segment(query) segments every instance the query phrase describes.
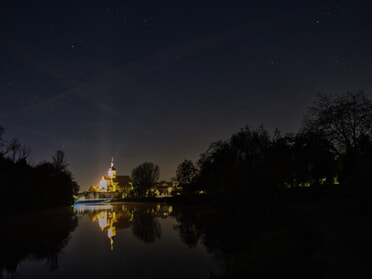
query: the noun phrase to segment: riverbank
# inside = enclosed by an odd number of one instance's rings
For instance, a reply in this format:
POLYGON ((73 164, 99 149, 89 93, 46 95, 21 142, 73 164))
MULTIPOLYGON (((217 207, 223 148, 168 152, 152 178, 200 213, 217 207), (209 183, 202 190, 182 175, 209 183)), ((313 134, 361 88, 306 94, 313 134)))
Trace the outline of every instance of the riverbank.
POLYGON ((113 199, 112 202, 139 203, 166 203, 170 205, 175 204, 188 204, 192 205, 203 204, 207 204, 212 201, 205 195, 194 195, 196 196, 187 197, 183 196, 161 197, 157 197, 135 198, 113 199))

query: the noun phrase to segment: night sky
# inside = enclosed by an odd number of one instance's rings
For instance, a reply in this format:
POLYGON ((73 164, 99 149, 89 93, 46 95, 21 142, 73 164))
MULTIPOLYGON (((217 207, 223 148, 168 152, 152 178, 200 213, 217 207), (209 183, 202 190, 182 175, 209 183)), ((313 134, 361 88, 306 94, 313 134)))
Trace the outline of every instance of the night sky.
POLYGON ((32 149, 31 161, 35 164, 45 160, 50 160, 56 149, 63 149, 66 153, 72 173, 83 190, 98 182, 101 175, 106 174, 112 156, 119 174, 129 174, 133 168, 146 160, 159 165, 162 179, 167 180, 174 176, 177 165, 185 159, 197 160, 211 142, 226 138, 247 124, 253 127, 263 124, 270 132, 277 128, 283 133, 299 131, 306 108, 312 105, 317 93, 339 93, 361 89, 372 97, 372 1, 226 1, 222 0, 200 1, 99 1, 7 1, 0 6, 0 125, 5 128, 5 140, 15 137, 32 149))

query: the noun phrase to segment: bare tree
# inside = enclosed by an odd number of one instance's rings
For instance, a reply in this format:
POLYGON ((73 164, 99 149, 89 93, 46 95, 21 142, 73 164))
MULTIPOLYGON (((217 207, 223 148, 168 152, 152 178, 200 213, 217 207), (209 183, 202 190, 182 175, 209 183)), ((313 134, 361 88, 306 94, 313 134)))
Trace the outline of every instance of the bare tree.
POLYGON ((64 151, 57 149, 54 156, 52 156, 52 163, 54 167, 56 173, 60 173, 66 171, 68 166, 68 165, 64 151))
POLYGON ((7 144, 5 154, 9 154, 10 158, 14 164, 15 160, 16 162, 17 154, 19 154, 21 152, 22 148, 22 146, 18 139, 14 138, 7 144))
POLYGON ((27 160, 31 154, 31 150, 30 148, 26 146, 22 146, 19 153, 18 160, 27 160))
POLYGON ((355 150, 361 140, 365 137, 371 138, 372 134, 372 104, 371 102, 363 91, 359 90, 360 91, 348 92, 342 95, 336 96, 321 94, 318 95, 318 99, 305 117, 305 131, 321 131, 332 144, 334 149, 339 156, 349 151, 355 150))
POLYGON ((0 155, 4 155, 5 151, 4 149, 5 145, 4 141, 3 140, 2 136, 4 132, 4 128, 0 126, 0 155))

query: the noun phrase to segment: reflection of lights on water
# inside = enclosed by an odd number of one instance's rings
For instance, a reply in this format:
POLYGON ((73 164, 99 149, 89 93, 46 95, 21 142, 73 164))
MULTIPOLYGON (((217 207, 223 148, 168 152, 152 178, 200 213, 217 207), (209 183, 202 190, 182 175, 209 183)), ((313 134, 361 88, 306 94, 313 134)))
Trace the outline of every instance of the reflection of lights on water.
POLYGON ((155 210, 151 211, 157 215, 155 216, 167 216, 173 212, 173 207, 170 205, 165 205, 157 204, 156 206, 156 210, 154 211, 155 210))
POLYGON ((100 213, 96 215, 98 222, 99 225, 102 231, 103 230, 106 228, 107 224, 107 211, 104 211, 100 212, 100 213))
POLYGON ((111 225, 107 232, 107 235, 110 240, 110 248, 112 252, 114 248, 114 242, 113 237, 117 236, 116 235, 116 227, 111 224, 111 225))
POLYGON ((115 236, 116 236, 116 228, 113 226, 112 226, 108 229, 108 233, 107 234, 110 239, 115 236))
POLYGON ((108 210, 106 211, 111 211, 113 210, 113 206, 109 204, 76 204, 75 203, 74 208, 78 213, 93 213, 97 211, 108 210))
POLYGON ((116 214, 116 212, 104 211, 100 211, 102 212, 97 213, 92 220, 93 221, 97 220, 99 226, 102 231, 108 230, 107 231, 107 237, 109 238, 110 242, 110 249, 113 250, 114 246, 114 242, 113 237, 117 236, 116 235, 116 228, 114 224, 117 223, 116 214))
MULTIPOLYGON (((102 232, 106 231, 110 244, 110 250, 114 250, 114 238, 117 234, 116 227, 118 222, 119 222, 118 218, 122 220, 125 215, 126 222, 132 223, 137 216, 138 208, 129 206, 125 204, 112 206, 111 204, 77 204, 73 206, 77 213, 84 214, 89 214, 92 222, 97 222, 99 227, 102 232)), ((163 203, 158 204, 150 208, 145 208, 146 214, 151 214, 155 217, 166 217, 170 215, 173 211, 173 207, 171 205, 167 205, 163 203)))

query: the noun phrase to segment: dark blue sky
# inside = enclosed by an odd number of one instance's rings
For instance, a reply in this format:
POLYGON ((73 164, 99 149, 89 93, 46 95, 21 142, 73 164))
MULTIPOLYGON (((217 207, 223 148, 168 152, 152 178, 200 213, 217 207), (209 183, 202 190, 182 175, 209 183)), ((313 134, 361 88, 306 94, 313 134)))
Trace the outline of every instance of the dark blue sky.
POLYGON ((362 88, 370 97, 372 90, 372 1, 97 1, 85 1, 7 1, 0 10, 0 125, 5 128, 5 139, 16 137, 32 149, 32 161, 36 163, 50 159, 56 149, 61 148, 66 152, 73 174, 84 191, 106 172, 113 155, 119 173, 128 174, 136 166, 146 160, 159 164, 162 180, 175 176, 176 166, 185 159, 196 160, 212 141, 227 138, 246 124, 253 126, 262 124, 271 131, 278 127, 283 133, 299 130, 305 109, 312 105, 317 93, 341 93, 362 88))

